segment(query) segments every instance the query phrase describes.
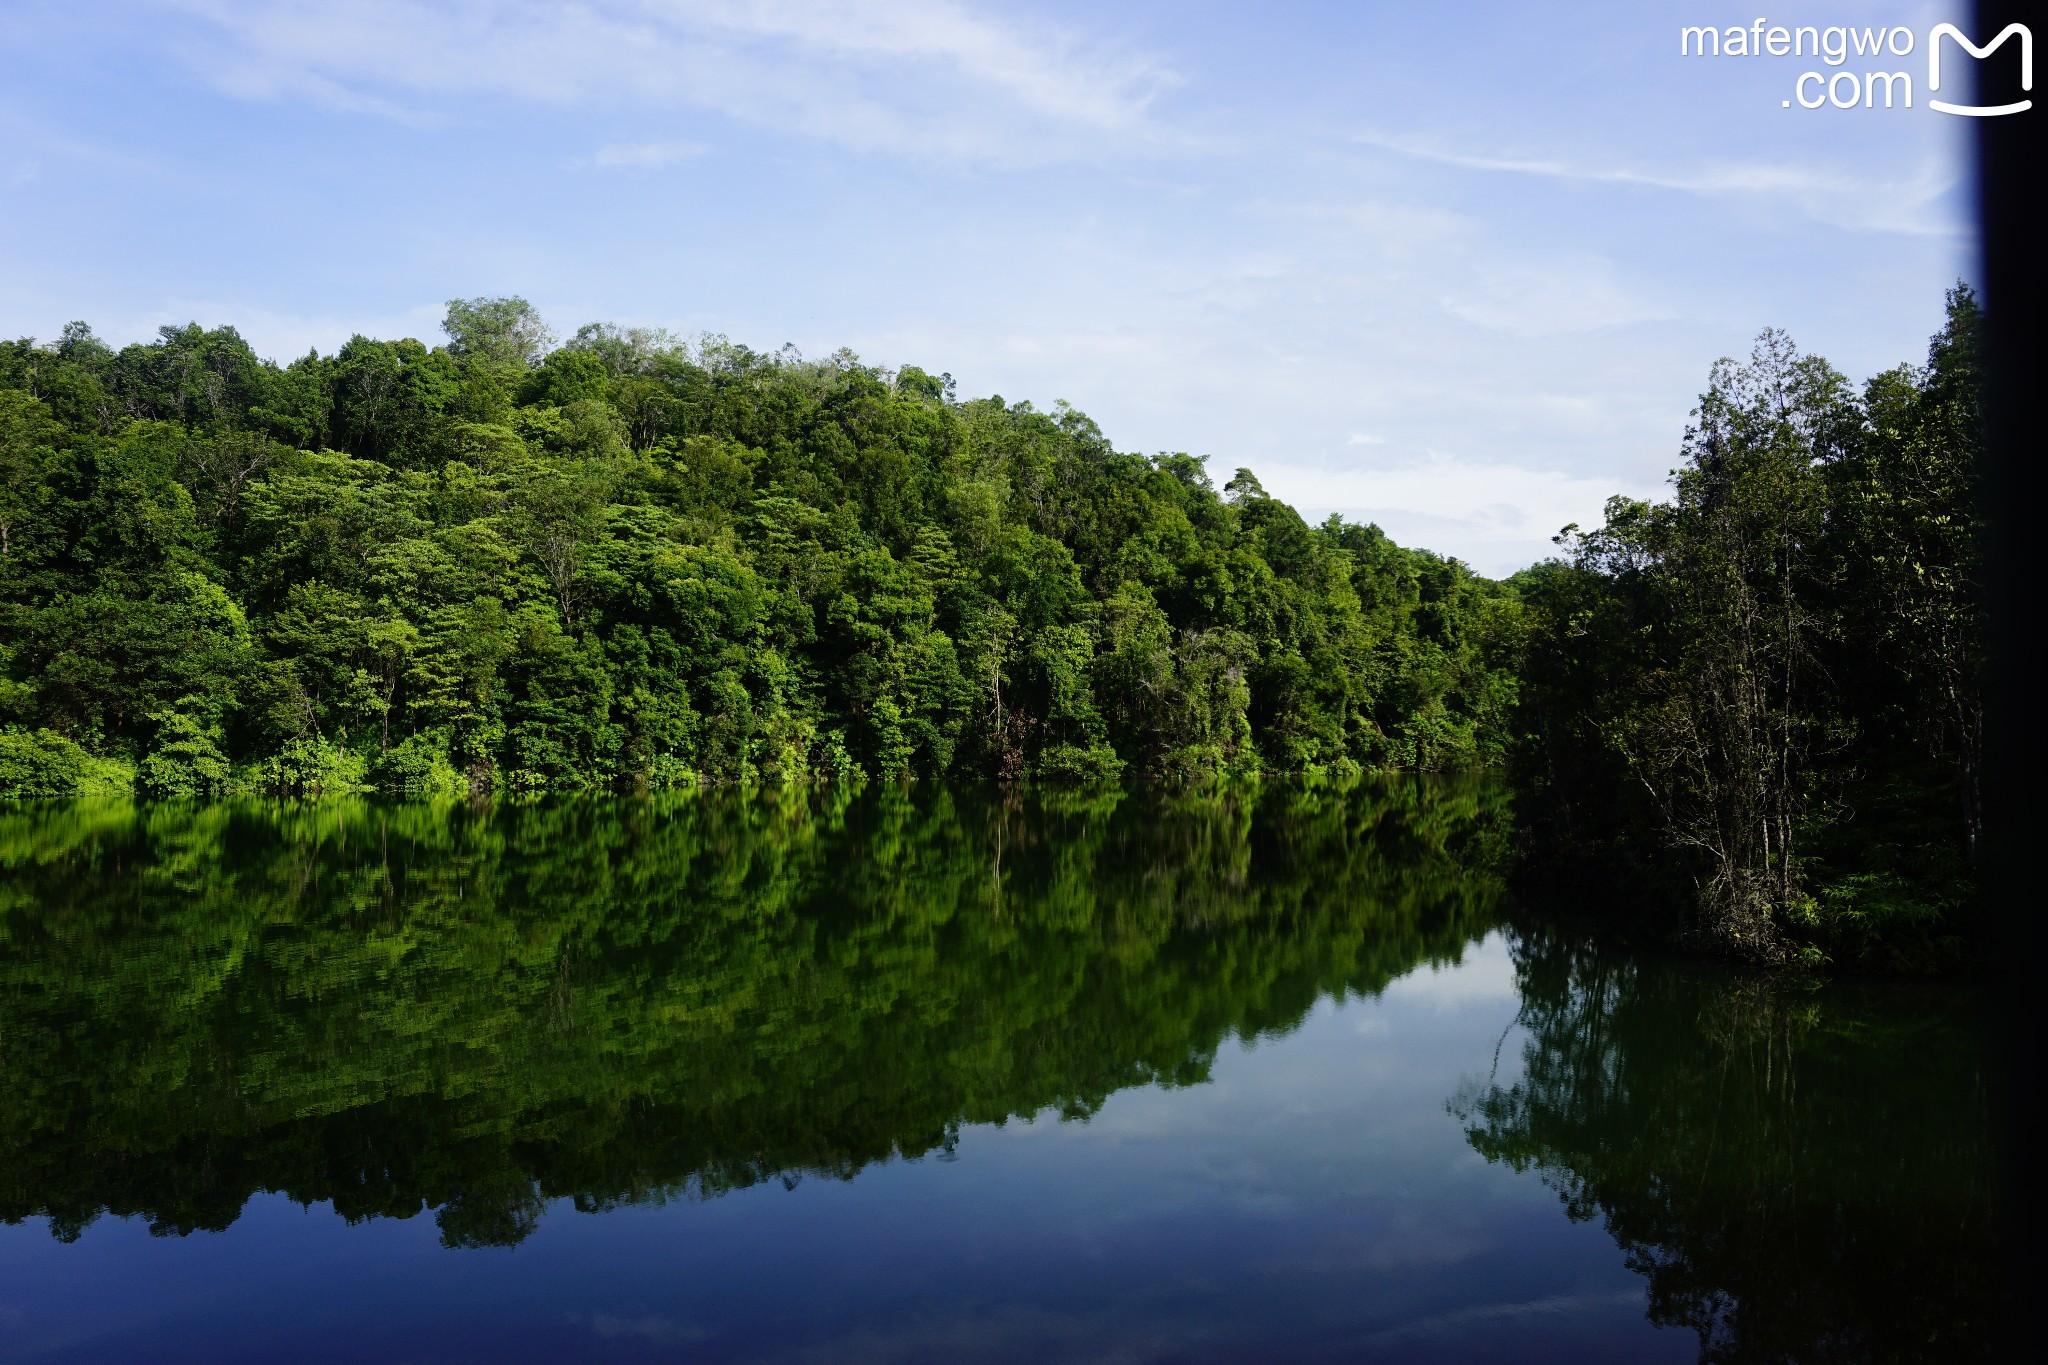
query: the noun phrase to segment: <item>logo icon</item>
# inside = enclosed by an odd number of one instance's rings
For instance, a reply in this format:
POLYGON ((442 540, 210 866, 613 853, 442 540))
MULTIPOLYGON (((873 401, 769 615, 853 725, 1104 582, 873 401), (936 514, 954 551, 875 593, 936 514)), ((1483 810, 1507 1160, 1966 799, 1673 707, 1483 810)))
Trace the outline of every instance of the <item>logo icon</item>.
MULTIPOLYGON (((1944 35, 1951 37, 1973 57, 1981 60, 1988 57, 2008 39, 2017 35, 2019 40, 2022 90, 2032 91, 2032 42, 2030 30, 2019 22, 2011 24, 1983 47, 1976 45, 1953 24, 1943 23, 1936 26, 1929 34, 1929 91, 1939 90, 1941 79, 1941 40, 1944 35)), ((2031 108, 2031 98, 1995 106, 1958 105, 1930 97, 1929 107, 1947 114, 1986 117, 2022 112, 2031 108)))

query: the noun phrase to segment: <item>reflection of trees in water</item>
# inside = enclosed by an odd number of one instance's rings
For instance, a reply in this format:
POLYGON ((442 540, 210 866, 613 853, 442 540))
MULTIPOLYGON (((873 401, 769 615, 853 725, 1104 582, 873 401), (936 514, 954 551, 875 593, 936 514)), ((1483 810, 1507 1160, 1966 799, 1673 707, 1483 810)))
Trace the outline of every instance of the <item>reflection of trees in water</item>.
POLYGON ((1294 787, 1208 797, 970 797, 938 790, 707 792, 484 809, 358 804, 48 807, 0 815, 0 1033, 11 1083, 0 1096, 0 1218, 45 1215, 68 1238, 105 1210, 148 1217, 159 1232, 225 1227, 258 1189, 329 1201, 349 1219, 434 1210, 450 1245, 511 1244, 533 1230, 545 1199, 570 1196, 581 1209, 709 1194, 771 1178, 848 1177, 873 1161, 951 1149, 961 1125, 1041 1112, 1086 1115, 1122 1086, 1201 1082, 1222 1040, 1291 1028, 1324 993, 1373 992, 1422 962, 1452 959, 1490 922, 1501 821, 1494 794, 1480 787, 1402 781, 1337 794, 1294 787))
POLYGON ((1576 1221, 1599 1217, 1648 1285, 1651 1320, 1697 1331, 1706 1361, 1945 1359, 1983 1349, 1993 1283, 1988 1107, 1978 1033, 1947 1001, 1893 989, 1838 984, 1824 989, 1651 960, 1538 934, 1516 947, 1526 1041, 1520 1080, 1471 1088, 1452 1102, 1473 1146, 1490 1160, 1541 1173, 1576 1221))

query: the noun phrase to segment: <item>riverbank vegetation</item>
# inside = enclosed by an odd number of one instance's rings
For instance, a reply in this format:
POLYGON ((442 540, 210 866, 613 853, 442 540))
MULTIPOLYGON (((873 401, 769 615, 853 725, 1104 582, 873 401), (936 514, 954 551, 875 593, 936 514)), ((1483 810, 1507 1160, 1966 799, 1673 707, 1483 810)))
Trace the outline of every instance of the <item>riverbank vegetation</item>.
POLYGON ((232 329, 166 328, 155 342, 113 350, 78 323, 53 342, 0 343, 0 795, 383 791, 421 795, 913 776, 1075 783, 1504 766, 1514 774, 1531 881, 1684 908, 1689 929, 1745 953, 1940 956, 1967 933, 1979 812, 1981 613, 1976 552, 1978 308, 1960 286, 1925 364, 1886 371, 1858 387, 1775 331, 1711 372, 1666 503, 1613 500, 1602 527, 1566 531, 1562 556, 1500 583, 1337 516, 1312 526, 1241 468, 1218 488, 1200 457, 1119 452, 1082 412, 958 395, 949 376, 594 324, 560 345, 521 299, 454 301, 441 345, 364 338, 281 366, 258 358, 232 329))
POLYGON ((1099 780, 1128 775, 1462 767, 1502 756, 1511 691, 1512 594, 1445 557, 1396 547, 1374 528, 1333 520, 1312 528, 1243 470, 1218 490, 1198 458, 1122 454, 1077 410, 956 397, 946 376, 871 368, 845 352, 821 362, 596 325, 553 349, 529 307, 514 299, 452 304, 444 347, 354 338, 335 355, 266 364, 232 330, 166 329, 158 342, 112 351, 78 324, 54 344, 0 347, 0 439, 7 451, 0 570, 6 629, 0 780, 19 793, 129 782, 148 795, 263 789, 521 790, 866 774, 1099 780))
POLYGON ((1897 366, 1855 388, 1821 358, 1799 354, 1782 332, 1764 332, 1747 363, 1719 362, 1687 434, 1669 503, 1610 500, 1603 526, 1564 534, 1565 556, 1512 579, 1526 622, 1516 760, 1527 837, 1554 882, 1614 884, 1648 904, 1689 904, 1706 939, 1767 958, 1827 950, 1908 963, 1953 955, 1972 930, 1974 867, 1981 830, 1983 611, 1979 571, 1980 311, 1969 290, 1957 287, 1924 366, 1897 366))

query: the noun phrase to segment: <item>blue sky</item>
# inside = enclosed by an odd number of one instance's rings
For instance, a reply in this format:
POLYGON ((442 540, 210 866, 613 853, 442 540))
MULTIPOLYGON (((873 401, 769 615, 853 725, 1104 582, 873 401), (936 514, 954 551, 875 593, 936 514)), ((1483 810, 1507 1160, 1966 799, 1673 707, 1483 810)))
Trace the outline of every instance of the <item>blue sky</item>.
POLYGON ((1541 557, 1565 520, 1594 521, 1607 494, 1658 491, 1709 363, 1775 324, 1855 377, 1922 355, 1948 283, 1973 276, 1965 121, 1925 109, 1926 32, 1961 6, 1844 1, 1776 9, 1711 3, 980 4, 957 0, 587 0, 579 5, 501 1, 6 0, 0 22, 0 334, 47 336, 80 317, 113 342, 145 339, 164 322, 233 323, 266 355, 333 349, 355 331, 435 340, 445 299, 493 292, 527 295, 562 332, 605 319, 951 371, 964 393, 1076 403, 1123 449, 1204 453, 1222 477, 1241 464, 1312 515, 1337 510, 1499 574, 1541 557), (1914 73, 1915 109, 1784 107, 1810 57, 1681 58, 1681 25, 1748 25, 1761 14, 1774 24, 1906 26, 1916 50, 1878 65, 1914 73))

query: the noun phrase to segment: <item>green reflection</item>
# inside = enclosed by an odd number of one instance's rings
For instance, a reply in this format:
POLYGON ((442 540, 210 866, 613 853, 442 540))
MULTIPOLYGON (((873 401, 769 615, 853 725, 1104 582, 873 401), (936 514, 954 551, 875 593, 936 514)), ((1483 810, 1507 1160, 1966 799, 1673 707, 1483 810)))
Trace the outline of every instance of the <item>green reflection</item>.
POLYGON ((1598 1217, 1648 1284, 1650 1320, 1697 1331, 1704 1361, 1974 1358, 1987 1342, 1993 1286, 1991 1157, 1982 1032, 1968 1002, 1947 990, 1742 976, 1696 964, 1640 959, 1611 948, 1539 933, 1517 944, 1524 1074, 1511 1085, 1470 1086, 1451 1103, 1474 1148, 1490 1160, 1541 1173, 1575 1221, 1598 1217))
POLYGON ((1045 1111, 1084 1116, 1127 1085, 1200 1083, 1223 1039, 1289 1029, 1325 993, 1372 992, 1421 963, 1453 959, 1492 922, 1504 814, 1491 787, 1409 779, 1339 790, 1280 787, 1202 795, 978 796, 927 788, 683 791, 650 798, 481 807, 350 803, 36 807, 0 814, 0 1036, 10 1083, 0 1093, 0 1219, 43 1216, 67 1239, 104 1211, 146 1217, 160 1233, 225 1228, 259 1189, 331 1202, 348 1219, 433 1212, 449 1245, 513 1244, 532 1230, 547 1199, 571 1195, 581 1209, 716 1193, 770 1178, 849 1177, 870 1162, 952 1148, 960 1126, 1045 1111))

